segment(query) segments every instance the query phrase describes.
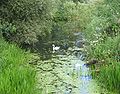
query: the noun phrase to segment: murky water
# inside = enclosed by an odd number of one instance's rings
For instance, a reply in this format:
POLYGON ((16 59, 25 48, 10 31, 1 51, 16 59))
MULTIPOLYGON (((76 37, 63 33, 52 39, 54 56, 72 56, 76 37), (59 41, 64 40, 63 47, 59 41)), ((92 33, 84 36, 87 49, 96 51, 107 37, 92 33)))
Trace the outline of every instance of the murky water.
POLYGON ((41 90, 42 88, 42 94, 108 94, 101 90, 100 88, 96 83, 96 81, 92 79, 91 75, 90 74, 90 70, 89 68, 85 66, 85 62, 83 60, 82 62, 83 58, 82 54, 77 54, 76 56, 71 54, 72 55, 68 54, 70 55, 53 55, 53 57, 52 58, 48 60, 40 61, 37 68, 38 72, 38 81, 39 85, 38 86, 41 90))

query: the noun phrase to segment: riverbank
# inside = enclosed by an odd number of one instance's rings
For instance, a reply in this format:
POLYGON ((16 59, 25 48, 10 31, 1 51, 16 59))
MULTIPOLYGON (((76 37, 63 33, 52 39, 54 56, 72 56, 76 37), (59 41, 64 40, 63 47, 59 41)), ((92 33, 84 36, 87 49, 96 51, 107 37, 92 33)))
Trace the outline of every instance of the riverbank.
POLYGON ((118 36, 113 37, 109 37, 105 39, 103 40, 105 41, 97 41, 99 42, 89 46, 88 50, 87 50, 89 54, 88 55, 89 58, 93 58, 96 59, 97 62, 95 64, 94 61, 91 61, 91 66, 93 70, 98 70, 97 72, 95 71, 93 73, 93 77, 100 82, 100 85, 112 92, 116 93, 114 94, 119 94, 120 92, 119 87, 120 89, 120 72, 119 74, 120 68, 120 48, 119 50, 120 46, 120 37, 118 33, 118 36))
POLYGON ((6 42, 2 39, 0 39, 0 94, 36 94, 35 85, 36 81, 35 80, 35 72, 33 68, 28 65, 28 61, 30 60, 30 53, 26 52, 25 52, 18 47, 18 46, 11 44, 10 44, 6 42))

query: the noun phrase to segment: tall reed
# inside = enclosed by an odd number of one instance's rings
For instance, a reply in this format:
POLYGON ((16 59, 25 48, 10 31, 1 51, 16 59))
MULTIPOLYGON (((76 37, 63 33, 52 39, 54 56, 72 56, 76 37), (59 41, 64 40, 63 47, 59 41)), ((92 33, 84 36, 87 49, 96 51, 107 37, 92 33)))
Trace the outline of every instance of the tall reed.
POLYGON ((88 50, 89 54, 89 58, 96 58, 98 60, 98 64, 96 64, 94 68, 100 71, 98 72, 100 73, 95 73, 95 72, 91 74, 96 78, 97 78, 98 81, 102 83, 100 84, 106 87, 104 88, 106 88, 110 91, 113 91, 118 93, 119 94, 120 94, 120 35, 113 37, 108 37, 102 41, 100 41, 97 43, 93 45, 90 45, 90 48, 88 50), (105 62, 102 62, 103 61, 105 62))
POLYGON ((26 53, 23 51, 18 47, 14 45, 8 43, 1 39, 0 40, 0 94, 36 94, 35 89, 35 73, 34 69, 30 67, 27 63, 30 58, 29 57, 29 53, 26 53))
POLYGON ((120 94, 120 61, 119 63, 114 61, 111 61, 112 64, 107 66, 103 66, 101 67, 99 75, 97 77, 98 81, 102 83, 102 85, 108 89, 110 91, 117 92, 115 93, 120 94))

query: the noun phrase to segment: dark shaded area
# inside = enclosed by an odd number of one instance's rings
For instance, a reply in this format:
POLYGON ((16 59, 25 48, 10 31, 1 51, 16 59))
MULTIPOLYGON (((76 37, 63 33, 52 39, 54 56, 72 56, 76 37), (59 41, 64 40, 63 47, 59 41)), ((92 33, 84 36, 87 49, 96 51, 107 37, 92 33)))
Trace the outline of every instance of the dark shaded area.
POLYGON ((112 37, 117 36, 118 33, 119 35, 120 31, 120 24, 116 23, 118 24, 114 23, 116 24, 113 24, 108 27, 104 29, 104 31, 108 36, 112 37))

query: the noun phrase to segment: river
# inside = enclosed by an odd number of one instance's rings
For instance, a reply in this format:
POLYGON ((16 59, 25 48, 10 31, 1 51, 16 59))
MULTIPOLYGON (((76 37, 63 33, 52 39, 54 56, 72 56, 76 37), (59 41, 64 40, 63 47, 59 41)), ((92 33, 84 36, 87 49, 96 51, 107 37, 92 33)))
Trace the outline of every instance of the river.
POLYGON ((107 93, 97 85, 96 81, 93 79, 92 78, 90 70, 85 64, 84 57, 81 50, 81 53, 78 47, 79 52, 78 50, 77 52, 75 49, 71 48, 73 53, 67 52, 68 54, 63 55, 59 54, 52 54, 52 58, 45 60, 39 61, 38 65, 37 66, 37 72, 38 86, 39 89, 42 90, 41 94, 109 94, 107 93))

